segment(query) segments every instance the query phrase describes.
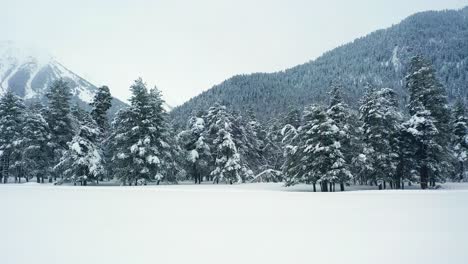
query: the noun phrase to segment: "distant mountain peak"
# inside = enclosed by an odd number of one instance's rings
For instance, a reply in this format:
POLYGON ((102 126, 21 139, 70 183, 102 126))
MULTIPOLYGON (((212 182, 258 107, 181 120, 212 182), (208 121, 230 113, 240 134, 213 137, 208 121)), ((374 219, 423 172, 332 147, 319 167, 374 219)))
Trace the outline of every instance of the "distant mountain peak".
MULTIPOLYGON (((12 92, 26 100, 44 101, 45 95, 51 83, 60 78, 64 79, 70 85, 73 101, 86 108, 92 100, 97 87, 70 70, 62 64, 53 56, 47 51, 32 45, 20 43, 13 41, 0 41, 0 96, 8 91, 12 92)), ((114 106, 111 112, 114 112, 125 104, 114 98, 114 106)))

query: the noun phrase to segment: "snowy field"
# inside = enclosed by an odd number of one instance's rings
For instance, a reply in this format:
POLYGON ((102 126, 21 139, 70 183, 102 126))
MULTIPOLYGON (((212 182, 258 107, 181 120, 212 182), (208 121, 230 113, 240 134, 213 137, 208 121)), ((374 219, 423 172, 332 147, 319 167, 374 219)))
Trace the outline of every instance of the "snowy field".
POLYGON ((0 264, 34 263, 39 264, 84 264, 193 263, 372 263, 468 263, 468 186, 463 184, 444 185, 444 189, 429 191, 410 190, 400 191, 371 191, 324 193, 300 192, 310 190, 310 186, 298 186, 293 189, 287 189, 278 184, 248 184, 231 186, 206 184, 196 186, 191 185, 130 187, 80 187, 30 184, 14 185, 0 185, 0 200, 2 204, 0 223, 0 264))

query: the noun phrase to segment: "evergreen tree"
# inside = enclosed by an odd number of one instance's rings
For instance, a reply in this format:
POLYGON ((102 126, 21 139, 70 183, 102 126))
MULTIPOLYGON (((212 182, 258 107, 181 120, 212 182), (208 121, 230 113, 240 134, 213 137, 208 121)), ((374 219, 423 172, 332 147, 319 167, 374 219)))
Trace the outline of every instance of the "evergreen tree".
POLYGON ((21 138, 25 107, 22 100, 11 92, 7 92, 0 100, 0 170, 0 183, 3 178, 3 183, 7 183, 13 166, 16 162, 21 161, 21 155, 16 155, 21 152, 21 138))
POLYGON ((214 162, 212 164, 213 168, 210 175, 215 182, 219 182, 221 180, 231 183, 245 180, 248 170, 244 160, 239 152, 239 144, 243 142, 241 138, 244 134, 232 115, 227 110, 225 106, 216 103, 214 106, 210 108, 204 118, 206 122, 206 129, 204 135, 208 140, 210 149, 214 158, 214 162), (237 139, 233 137, 237 135, 237 139))
POLYGON ((95 95, 93 100, 90 104, 91 108, 92 106, 91 115, 92 117, 100 129, 102 133, 106 134, 109 126, 107 116, 108 111, 112 105, 112 97, 109 90, 108 86, 103 86, 98 88, 95 95))
MULTIPOLYGON (((71 113, 70 101, 71 99, 71 94, 69 86, 64 80, 58 79, 52 83, 47 94, 48 104, 46 119, 48 123, 51 134, 51 146, 54 151, 53 158, 53 164, 58 164, 63 154, 68 148, 68 144, 72 139, 74 135, 71 113)), ((56 180, 57 174, 52 174, 56 180)), ((49 178, 49 182, 51 182, 53 178, 49 178)))
POLYGON ((164 151, 168 144, 162 136, 165 128, 161 125, 164 119, 163 114, 159 109, 162 103, 153 95, 151 95, 140 77, 130 88, 132 93, 130 108, 120 110, 113 122, 113 132, 110 137, 112 156, 111 160, 114 164, 114 171, 116 175, 122 183, 137 184, 141 181, 145 183, 149 181, 155 180, 159 182, 163 177, 164 161, 164 151))
POLYGON ((111 173, 124 184, 131 184, 136 180, 138 175, 136 169, 133 165, 134 161, 130 149, 132 145, 132 138, 134 137, 132 130, 135 126, 135 122, 133 119, 133 114, 130 107, 118 111, 112 123, 112 132, 109 139, 109 148, 111 155, 111 163, 114 165, 109 168, 111 173))
POLYGON ((339 182, 341 191, 344 191, 344 187, 345 183, 349 181, 351 174, 348 170, 350 169, 351 160, 353 156, 354 152, 351 145, 352 133, 354 132, 350 121, 354 118, 351 114, 351 112, 347 104, 344 103, 342 96, 342 87, 336 84, 332 84, 330 95, 330 103, 329 107, 327 111, 328 117, 333 120, 339 131, 335 138, 337 145, 340 145, 340 153, 345 156, 342 158, 344 159, 343 164, 337 167, 342 167, 346 169, 346 173, 337 174, 339 178, 337 180, 333 180, 333 183, 339 182))
MULTIPOLYGON (((315 106, 305 108, 303 126, 299 128, 299 132, 295 138, 286 146, 285 151, 286 160, 283 166, 283 172, 286 176, 286 186, 291 186, 300 183, 309 183, 313 184, 313 190, 316 191, 316 184, 321 178, 321 168, 317 167, 317 163, 313 163, 317 157, 310 146, 318 143, 318 136, 315 130, 318 126, 326 121, 327 117, 326 113, 323 107, 315 106)), ((327 184, 324 185, 328 188, 327 184)))
POLYGON ((67 144, 72 138, 74 133, 72 127, 72 123, 70 114, 71 110, 70 104, 71 94, 70 89, 67 83, 63 79, 58 79, 52 83, 47 94, 48 102, 48 115, 46 119, 49 125, 52 135, 52 142, 57 149, 63 150, 67 148, 67 144))
POLYGON ((22 155, 25 174, 31 177, 35 177, 38 183, 44 183, 44 178, 50 173, 51 159, 53 155, 53 151, 49 143, 51 138, 49 127, 43 116, 39 110, 43 107, 36 105, 26 112, 22 136, 22 155))
POLYGON ((467 160, 468 148, 468 120, 466 116, 465 110, 465 106, 461 100, 458 100, 455 105, 453 111, 453 121, 452 125, 453 135, 453 142, 455 155, 458 163, 457 173, 457 177, 459 181, 464 180, 465 168, 465 164, 467 160))
POLYGON ((210 148, 204 136, 204 133, 206 128, 204 118, 195 116, 189 119, 188 125, 188 129, 184 131, 179 134, 180 141, 182 145, 186 152, 186 159, 188 170, 195 183, 201 183, 203 175, 206 175, 210 173, 210 163, 212 159, 211 154, 210 148))
POLYGON ((443 152, 443 147, 437 143, 437 139, 439 132, 436 126, 436 122, 430 111, 426 110, 422 105, 419 106, 415 105, 413 109, 414 113, 409 120, 404 123, 403 126, 407 132, 411 135, 413 144, 412 144, 416 149, 414 153, 414 158, 418 171, 420 184, 422 189, 426 189, 429 185, 430 181, 440 170, 438 167, 439 163, 439 153, 443 152))
POLYGON ((437 79, 435 71, 430 63, 421 56, 416 56, 411 59, 408 75, 405 77, 406 83, 406 87, 409 93, 409 105, 408 103, 409 113, 414 117, 421 115, 430 115, 430 119, 434 124, 437 132, 432 134, 436 137, 432 140, 434 145, 443 146, 437 154, 437 158, 432 159, 433 163, 427 164, 431 169, 432 172, 429 176, 423 169, 424 175, 420 175, 421 187, 426 188, 428 183, 435 187, 435 180, 443 180, 444 175, 447 175, 451 169, 451 160, 450 152, 448 147, 451 136, 450 126, 450 114, 444 89, 437 79), (426 176, 431 178, 425 179, 426 176))
POLYGON ((334 184, 338 182, 342 182, 346 179, 350 179, 352 175, 347 164, 341 143, 346 135, 339 128, 335 120, 330 117, 330 111, 317 106, 313 106, 306 109, 304 116, 304 125, 299 129, 299 133, 294 146, 289 147, 289 153, 284 168, 284 172, 287 176, 286 184, 287 186, 299 183, 312 183, 314 187, 314 191, 316 190, 315 183, 320 182, 322 191, 334 191, 334 184))
POLYGON ((150 116, 151 124, 150 133, 151 133, 157 149, 159 153, 158 157, 161 163, 156 174, 156 179, 158 182, 164 179, 169 182, 177 182, 177 177, 183 170, 179 163, 181 158, 181 151, 173 134, 170 126, 167 122, 167 114, 163 106, 164 102, 161 92, 155 87, 149 91, 150 116))
POLYGON ((99 140, 100 132, 95 123, 82 123, 81 127, 78 134, 74 136, 71 142, 69 142, 69 148, 64 153, 59 163, 55 167, 55 169, 61 171, 65 178, 75 182, 73 183, 79 182, 83 185, 87 185, 87 181, 98 181, 101 176, 105 174, 105 168, 104 166, 102 149, 100 147, 99 140))
POLYGON ((398 110, 398 105, 396 95, 392 89, 385 88, 378 91, 374 91, 373 94, 367 96, 364 103, 361 107, 361 115, 363 138, 366 145, 366 156, 372 164, 368 165, 374 169, 371 172, 371 180, 383 183, 385 188, 385 182, 389 182, 393 185, 393 183, 401 180, 397 179, 396 169, 398 161, 398 134, 400 130, 401 116, 398 110))
POLYGON ((225 124, 224 128, 219 129, 217 133, 217 137, 214 141, 216 157, 215 163, 215 167, 211 174, 216 182, 223 181, 229 182, 231 184, 235 182, 242 182, 241 171, 242 169, 240 156, 238 152, 235 144, 229 131, 229 125, 225 124))

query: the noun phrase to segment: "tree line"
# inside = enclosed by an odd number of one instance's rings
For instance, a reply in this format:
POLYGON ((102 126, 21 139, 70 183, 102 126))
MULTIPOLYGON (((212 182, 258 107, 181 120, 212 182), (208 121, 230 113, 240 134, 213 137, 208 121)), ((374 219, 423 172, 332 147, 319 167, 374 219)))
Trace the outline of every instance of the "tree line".
POLYGON ((290 106, 290 111, 267 122, 259 122, 252 109, 239 113, 219 103, 192 113, 184 128, 175 129, 163 106, 162 94, 156 87, 149 89, 140 77, 130 87, 132 95, 129 106, 121 109, 109 123, 108 114, 112 97, 107 86, 99 87, 88 111, 70 103, 70 89, 64 80, 57 80, 49 87, 47 104, 26 103, 9 91, 0 98, 0 181, 6 183, 10 177, 16 182, 35 178, 37 182, 69 182, 82 185, 115 179, 124 185, 137 185, 162 182, 173 183, 189 180, 199 183, 206 181, 215 183, 282 182, 287 186, 303 183, 312 185, 313 190, 335 191, 337 184, 342 191, 350 184, 372 185, 381 188, 405 188, 405 184, 419 183, 423 189, 436 187, 437 182, 465 179, 465 168, 468 130, 464 103, 460 98, 454 106, 449 106, 444 88, 437 79, 435 70, 425 58, 418 56, 411 59, 404 81, 408 95, 407 101, 401 101, 393 89, 367 84, 358 109, 349 107, 341 95, 344 89, 338 80, 331 83, 327 103, 310 105, 301 110, 290 106))

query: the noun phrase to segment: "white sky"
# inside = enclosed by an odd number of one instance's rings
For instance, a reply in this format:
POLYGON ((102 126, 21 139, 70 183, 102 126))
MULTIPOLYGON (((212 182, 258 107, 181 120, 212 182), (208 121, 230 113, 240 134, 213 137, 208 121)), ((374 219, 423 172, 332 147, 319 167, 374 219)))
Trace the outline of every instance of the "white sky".
POLYGON ((163 0, 159 1, 141 0, 0 0, 0 39, 31 43, 46 49, 57 57, 68 68, 97 85, 108 85, 115 96, 124 100, 129 97, 129 86, 139 75, 151 86, 158 85, 170 105, 177 105, 235 74, 278 71, 306 62, 319 56, 326 51, 378 29, 385 28, 397 23, 407 16, 419 11, 462 8, 468 4, 468 0, 356 0, 352 1, 338 0, 232 0, 201 0, 197 1, 163 0))

